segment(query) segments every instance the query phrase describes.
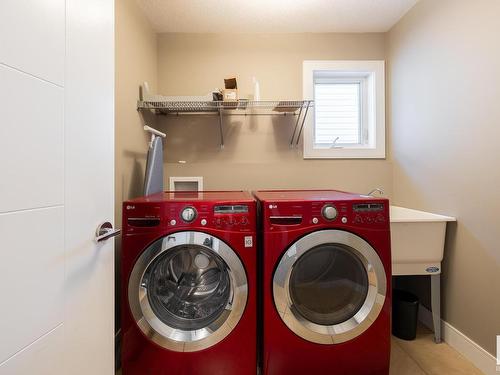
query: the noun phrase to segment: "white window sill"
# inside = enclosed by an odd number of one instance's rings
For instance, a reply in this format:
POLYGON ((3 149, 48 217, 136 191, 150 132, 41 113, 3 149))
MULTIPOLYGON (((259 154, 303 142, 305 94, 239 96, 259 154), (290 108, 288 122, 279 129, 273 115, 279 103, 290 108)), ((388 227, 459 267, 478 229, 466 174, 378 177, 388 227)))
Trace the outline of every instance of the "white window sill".
POLYGON ((381 150, 371 148, 364 148, 342 147, 336 147, 334 148, 316 148, 304 150, 304 159, 386 159, 385 148, 381 150))

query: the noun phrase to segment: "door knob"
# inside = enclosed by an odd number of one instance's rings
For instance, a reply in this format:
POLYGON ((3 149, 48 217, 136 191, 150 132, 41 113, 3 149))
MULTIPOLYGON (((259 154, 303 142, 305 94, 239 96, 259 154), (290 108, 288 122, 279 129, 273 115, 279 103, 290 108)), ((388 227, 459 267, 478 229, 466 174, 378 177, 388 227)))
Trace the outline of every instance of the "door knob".
POLYGON ((112 237, 119 235, 121 231, 121 229, 113 229, 112 223, 108 222, 103 222, 97 227, 95 235, 95 239, 94 239, 96 243, 104 241, 112 237))

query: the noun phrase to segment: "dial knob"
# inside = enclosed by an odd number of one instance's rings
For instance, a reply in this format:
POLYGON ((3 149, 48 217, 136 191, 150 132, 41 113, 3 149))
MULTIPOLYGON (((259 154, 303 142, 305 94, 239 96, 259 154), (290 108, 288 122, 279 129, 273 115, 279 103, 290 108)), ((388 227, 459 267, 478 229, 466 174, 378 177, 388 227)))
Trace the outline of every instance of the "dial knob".
POLYGON ((322 209, 322 216, 327 220, 334 220, 337 216, 337 209, 332 205, 325 205, 322 209))
POLYGON ((183 209, 181 213, 181 218, 186 222, 191 222, 195 219, 197 214, 195 208, 193 207, 187 207, 183 209))

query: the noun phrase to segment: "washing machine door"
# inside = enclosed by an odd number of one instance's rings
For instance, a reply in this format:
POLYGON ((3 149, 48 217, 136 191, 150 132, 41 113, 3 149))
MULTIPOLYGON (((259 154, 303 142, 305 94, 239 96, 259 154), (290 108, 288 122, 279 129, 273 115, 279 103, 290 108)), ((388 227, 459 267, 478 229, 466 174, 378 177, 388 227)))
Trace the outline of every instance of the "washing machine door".
POLYGON ((340 230, 322 230, 304 236, 289 247, 281 258, 275 272, 273 280, 273 294, 276 307, 284 323, 297 335, 309 341, 322 344, 335 344, 350 340, 360 335, 375 321, 381 310, 386 297, 386 276, 383 265, 376 251, 368 242, 352 233, 340 230))
POLYGON ((204 349, 214 345, 226 337, 236 326, 244 311, 247 299, 248 288, 245 270, 237 254, 224 241, 205 233, 193 231, 183 231, 166 236, 154 242, 143 251, 134 265, 128 284, 128 294, 129 306, 138 326, 148 338, 164 348, 176 351, 195 351, 204 349))

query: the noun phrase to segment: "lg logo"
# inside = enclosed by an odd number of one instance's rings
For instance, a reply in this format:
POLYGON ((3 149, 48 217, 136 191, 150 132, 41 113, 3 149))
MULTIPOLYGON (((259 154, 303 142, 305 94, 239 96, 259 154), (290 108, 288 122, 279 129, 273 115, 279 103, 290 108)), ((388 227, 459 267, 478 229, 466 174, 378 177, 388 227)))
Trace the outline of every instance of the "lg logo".
POLYGON ((135 206, 131 205, 127 205, 126 208, 128 210, 135 209, 135 206))
POLYGON ((275 204, 269 204, 269 209, 273 209, 277 208, 277 205, 275 204))

